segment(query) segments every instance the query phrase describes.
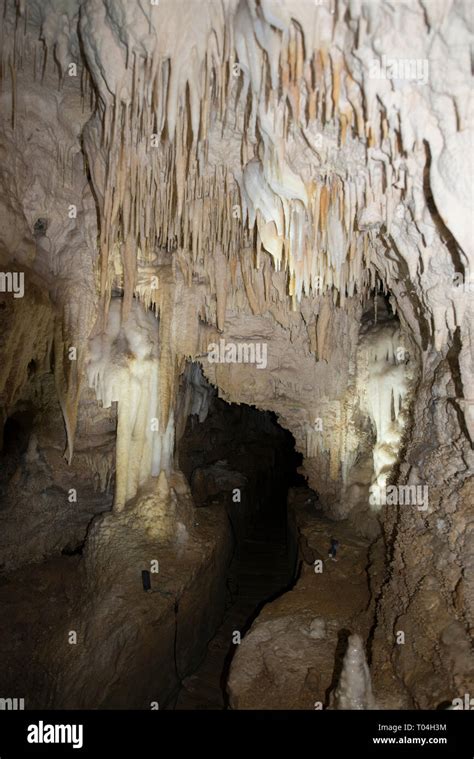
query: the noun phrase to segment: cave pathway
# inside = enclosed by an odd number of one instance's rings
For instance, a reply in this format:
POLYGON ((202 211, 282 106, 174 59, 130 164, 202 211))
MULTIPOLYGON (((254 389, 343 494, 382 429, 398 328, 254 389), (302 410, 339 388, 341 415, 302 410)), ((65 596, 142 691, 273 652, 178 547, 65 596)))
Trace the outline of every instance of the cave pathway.
MULTIPOLYGON (((333 522, 308 502, 308 489, 299 487, 293 494, 293 506, 298 512, 298 531, 302 565, 299 571, 299 579, 296 585, 290 570, 285 513, 275 522, 275 515, 263 514, 250 530, 229 568, 228 581, 231 588, 236 588, 235 598, 226 610, 222 624, 209 644, 205 657, 195 672, 184 679, 174 703, 174 709, 225 709, 227 705, 225 688, 232 656, 236 649, 232 640, 233 632, 239 629, 242 638, 267 602, 279 598, 276 602, 266 608, 265 619, 278 618, 283 614, 291 618, 310 611, 315 617, 325 619, 330 628, 342 632, 359 632, 364 640, 368 639, 373 618, 368 570, 371 541, 354 534, 353 527, 346 522, 333 522), (341 544, 338 561, 334 562, 327 556, 332 535, 337 536, 341 544), (313 564, 318 558, 324 563, 324 575, 315 575, 313 564)), ((328 656, 329 651, 323 647, 321 661, 313 662, 323 678, 332 688, 336 684, 346 646, 339 647, 328 656)))
POLYGON ((209 644, 205 657, 196 671, 184 679, 173 709, 180 710, 221 710, 226 708, 225 684, 231 659, 235 646, 232 639, 234 631, 239 631, 242 638, 263 604, 288 588, 291 575, 287 547, 286 523, 267 513, 262 515, 252 526, 238 548, 228 571, 227 582, 230 598, 222 623, 209 644))

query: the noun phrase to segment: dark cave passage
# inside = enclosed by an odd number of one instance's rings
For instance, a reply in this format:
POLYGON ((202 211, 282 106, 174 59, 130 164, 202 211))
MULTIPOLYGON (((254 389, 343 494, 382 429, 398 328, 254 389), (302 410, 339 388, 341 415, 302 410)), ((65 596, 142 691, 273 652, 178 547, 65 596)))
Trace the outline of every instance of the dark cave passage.
POLYGON ((227 707, 226 684, 230 666, 239 638, 243 638, 263 606, 283 593, 293 584, 296 572, 297 550, 293 534, 288 529, 287 500, 289 488, 306 484, 304 478, 296 472, 302 457, 295 451, 293 435, 278 425, 274 414, 243 405, 228 404, 217 398, 204 424, 195 425, 191 417, 179 451, 180 465, 190 481, 196 505, 214 508, 226 508, 234 540, 234 553, 227 571, 226 582, 227 595, 222 623, 211 640, 201 663, 195 671, 183 680, 181 688, 168 708, 181 709, 223 709, 227 707))

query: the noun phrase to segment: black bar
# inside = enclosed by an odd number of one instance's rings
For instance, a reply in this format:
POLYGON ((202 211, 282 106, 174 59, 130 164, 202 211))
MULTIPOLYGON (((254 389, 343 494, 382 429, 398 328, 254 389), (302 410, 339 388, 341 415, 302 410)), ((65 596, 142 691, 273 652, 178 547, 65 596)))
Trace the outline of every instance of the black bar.
POLYGON ((426 711, 221 711, 105 711, 0 711, 0 759, 16 759, 35 756, 62 757, 74 756, 129 757, 164 756, 170 752, 193 756, 197 753, 223 757, 237 752, 250 759, 258 751, 262 751, 264 757, 294 756, 338 759, 342 757, 404 757, 473 759, 473 712, 460 710, 426 711), (68 725, 70 732, 64 731, 64 737, 74 741, 79 748, 74 749, 71 743, 29 743, 27 738, 62 737, 47 725, 68 725), (72 725, 77 725, 76 733, 72 733, 72 725))

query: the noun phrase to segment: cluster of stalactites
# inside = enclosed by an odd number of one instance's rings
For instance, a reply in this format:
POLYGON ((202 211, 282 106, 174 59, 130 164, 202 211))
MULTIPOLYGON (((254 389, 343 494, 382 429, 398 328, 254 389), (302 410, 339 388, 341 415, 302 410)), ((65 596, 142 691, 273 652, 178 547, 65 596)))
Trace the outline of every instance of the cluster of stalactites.
MULTIPOLYGON (((294 302, 301 300, 302 295, 321 295, 330 290, 339 293, 341 305, 346 297, 351 297, 357 293, 366 294, 375 284, 375 268, 371 266, 371 252, 372 236, 370 230, 358 231, 356 227, 358 210, 364 206, 364 192, 351 181, 345 181, 333 173, 320 181, 314 180, 303 187, 302 197, 285 197, 265 174, 264 168, 259 161, 255 160, 248 163, 243 173, 242 186, 243 214, 250 228, 257 227, 257 267, 262 247, 271 254, 277 271, 283 266, 288 270, 288 292, 294 302)), ((278 183, 287 188, 291 185, 284 172, 278 183)))
POLYGON ((370 420, 373 429, 375 441, 372 449, 373 463, 372 485, 376 488, 383 488, 398 459, 417 370, 412 348, 408 347, 406 339, 397 322, 385 319, 375 324, 361 336, 354 372, 346 393, 342 399, 327 400, 319 404, 317 419, 306 427, 306 458, 328 457, 328 477, 334 481, 340 479, 345 486, 350 478, 350 473, 364 442, 357 420, 361 413, 370 420))
MULTIPOLYGON (((311 292, 320 294, 332 289, 343 298, 373 287, 372 238, 382 226, 389 233, 397 204, 413 190, 409 167, 403 156, 405 135, 395 108, 388 114, 369 86, 364 90, 352 77, 335 40, 337 23, 323 3, 305 6, 243 0, 227 4, 227 19, 215 18, 215 29, 210 29, 206 54, 202 45, 190 50, 193 65, 184 71, 179 59, 154 49, 140 54, 132 47, 127 52, 127 67, 117 79, 115 96, 100 101, 106 171, 101 195, 101 290, 107 302, 111 287, 110 251, 119 243, 124 269, 125 311, 129 309, 137 284, 137 251, 151 259, 156 248, 192 250, 193 261, 203 251, 211 257, 218 244, 227 256, 256 244, 257 267, 262 247, 271 254, 275 267, 288 270, 288 292, 295 302, 311 292), (303 132, 308 143, 329 124, 337 127, 339 148, 343 149, 348 137, 358 139, 366 146, 369 169, 357 178, 327 165, 324 143, 314 145, 326 170, 304 182, 287 154, 288 137, 303 132), (209 138, 232 123, 241 136, 241 171, 233 167, 209 167, 209 138)), ((41 76, 46 62, 54 60, 46 42, 35 43, 26 56, 23 47, 33 45, 25 32, 27 16, 16 24, 13 42, 5 40, 2 57, 2 78, 11 79, 13 122, 15 118, 16 72, 25 57, 34 60, 35 76, 41 76)), ((91 95, 88 71, 82 68, 83 95, 91 95)), ((414 206, 415 221, 421 217, 421 201, 414 206)))
POLYGON ((347 483, 351 469, 356 459, 359 441, 357 434, 352 423, 353 399, 327 401, 320 405, 320 416, 313 425, 308 425, 306 431, 306 458, 317 458, 328 455, 328 478, 335 482, 340 478, 344 486, 347 483))
POLYGON ((211 45, 203 61, 198 60, 185 85, 174 70, 178 62, 155 53, 143 58, 131 51, 127 70, 129 99, 122 101, 120 84, 114 99, 103 106, 103 141, 108 160, 101 223, 102 293, 110 292, 110 250, 119 242, 123 261, 126 312, 136 289, 136 261, 138 248, 147 260, 157 248, 190 250, 194 261, 203 252, 212 257, 218 244, 228 258, 257 241, 256 265, 262 248, 270 253, 277 269, 283 266, 288 272, 288 292, 294 303, 310 292, 320 294, 332 289, 344 297, 365 292, 374 285, 370 251, 374 225, 380 222, 390 226, 394 205, 384 199, 376 220, 359 225, 361 213, 391 182, 388 163, 382 163, 382 176, 360 181, 333 171, 305 182, 291 167, 285 150, 290 131, 315 125, 321 129, 330 122, 338 125, 341 147, 350 133, 374 149, 389 137, 388 123, 381 112, 366 120, 360 87, 352 79, 339 52, 329 53, 327 42, 316 48, 317 40, 305 36, 299 25, 290 20, 268 19, 267 3, 261 10, 253 1, 241 2, 220 43, 211 45), (235 175, 225 166, 209 168, 209 137, 212 126, 222 128, 233 119, 242 136, 242 171, 235 175))
POLYGON ((239 5, 235 26, 235 44, 244 81, 240 96, 242 109, 250 92, 251 107, 243 127, 244 155, 251 155, 250 143, 257 133, 260 137, 259 157, 247 161, 240 181, 244 218, 250 229, 257 228, 257 262, 261 246, 271 254, 277 270, 283 265, 288 271, 289 295, 298 302, 304 294, 320 294, 332 289, 340 294, 341 300, 356 293, 365 294, 374 284, 371 250, 374 233, 383 226, 390 231, 395 205, 401 196, 401 190, 392 194, 392 169, 385 154, 377 151, 381 144, 396 155, 397 146, 384 113, 371 106, 365 108, 361 89, 347 70, 343 56, 335 47, 330 53, 327 41, 318 40, 317 28, 311 37, 311 24, 306 28, 292 21, 281 6, 277 9, 264 2, 260 8, 251 0, 239 5), (338 148, 343 149, 348 135, 362 140, 375 162, 375 168, 356 177, 327 167, 305 181, 293 169, 286 154, 286 145, 290 135, 296 140, 299 129, 323 160, 327 151, 321 130, 330 122, 338 126, 338 148), (316 140, 313 126, 320 131, 316 140))
POLYGON ((373 449, 373 474, 372 483, 375 488, 383 488, 399 456, 416 369, 415 363, 409 352, 402 332, 396 325, 380 324, 364 337, 359 348, 358 361, 358 393, 361 400, 361 407, 369 414, 375 433, 375 443, 373 449))
POLYGON ((110 292, 110 250, 119 242, 123 261, 125 312, 129 310, 136 284, 137 249, 146 261, 152 259, 157 248, 173 251, 177 248, 191 249, 194 261, 200 250, 206 249, 210 255, 218 242, 228 255, 240 248, 242 240, 242 229, 233 210, 238 202, 238 192, 232 177, 225 167, 217 168, 211 173, 204 172, 208 162, 208 132, 214 119, 224 120, 230 78, 227 43, 224 43, 219 57, 214 45, 210 45, 203 62, 197 61, 184 84, 175 72, 180 62, 164 58, 157 52, 146 58, 133 54, 126 74, 131 80, 131 98, 125 102, 120 97, 121 84, 112 102, 103 105, 103 144, 107 157, 104 198, 101 210, 101 289, 103 294, 110 292))
MULTIPOLYGON (((68 49, 68 37, 63 28, 61 40, 53 41, 43 25, 43 34, 39 40, 36 33, 28 34, 28 13, 23 0, 17 4, 14 14, 8 14, 8 2, 6 2, 0 27, 0 94, 5 90, 9 92, 11 97, 9 119, 12 129, 16 129, 19 123, 17 118, 18 104, 18 74, 27 71, 35 82, 42 83, 47 75, 56 73, 58 80, 58 88, 62 88, 67 77, 68 67, 72 64, 74 68, 73 76, 79 78, 82 106, 82 110, 91 112, 97 107, 97 96, 90 73, 82 61, 72 61, 68 49)), ((61 151, 62 146, 58 145, 57 164, 62 171, 64 180, 67 172, 71 171, 70 158, 61 151)))

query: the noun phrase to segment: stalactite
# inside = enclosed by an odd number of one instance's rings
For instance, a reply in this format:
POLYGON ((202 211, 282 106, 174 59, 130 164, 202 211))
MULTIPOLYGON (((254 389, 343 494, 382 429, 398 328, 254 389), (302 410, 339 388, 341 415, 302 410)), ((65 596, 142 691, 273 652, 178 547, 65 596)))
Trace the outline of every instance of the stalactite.
POLYGON ((217 326, 220 331, 224 330, 224 325, 226 312, 227 290, 227 258, 223 253, 221 247, 217 244, 214 258, 215 272, 215 288, 217 303, 217 326))
POLYGON ((17 106, 17 96, 16 73, 16 67, 14 61, 10 60, 9 65, 11 76, 12 102, 11 100, 11 125, 12 129, 15 129, 17 106))
MULTIPOLYGON (((196 58, 192 82, 183 78, 178 61, 163 61, 157 55, 142 59, 131 50, 129 70, 132 85, 131 106, 121 105, 122 82, 118 86, 112 110, 106 105, 104 119, 106 145, 120 144, 121 148, 112 156, 108 170, 101 236, 102 267, 101 288, 103 295, 108 289, 109 250, 119 236, 128 241, 122 252, 127 258, 127 310, 130 303, 132 249, 139 247, 147 258, 156 243, 170 250, 177 244, 192 247, 192 258, 195 263, 200 249, 214 251, 218 239, 226 255, 252 236, 255 224, 258 230, 257 243, 270 252, 278 269, 283 262, 290 270, 289 283, 298 299, 309 291, 320 267, 313 260, 314 245, 326 248, 329 207, 339 204, 347 235, 354 222, 356 208, 338 183, 332 180, 317 189, 313 205, 306 196, 303 209, 295 217, 285 196, 294 181, 285 163, 283 140, 293 121, 339 118, 342 145, 352 119, 347 101, 341 105, 341 90, 349 97, 359 129, 358 88, 343 67, 340 57, 328 53, 326 46, 305 55, 305 39, 298 26, 290 23, 285 34, 268 28, 266 20, 257 30, 246 6, 241 5, 236 26, 235 45, 243 74, 242 103, 248 91, 251 102, 250 115, 242 141, 243 161, 257 118, 265 136, 264 178, 270 188, 262 191, 246 227, 236 222, 229 199, 228 179, 215 176, 212 185, 203 186, 202 158, 207 152, 207 136, 212 111, 222 119, 227 110, 226 98, 232 93, 230 69, 234 56, 228 32, 218 46, 216 34, 211 34, 207 53, 200 63, 196 58), (144 144, 150 140, 142 124, 151 124, 162 140, 165 126, 169 140, 154 151, 144 144), (285 104, 285 96, 291 104, 291 119, 286 105, 278 124, 275 120, 278 102, 285 104), (160 187, 159 198, 151 205, 152 186, 160 187), (224 185, 226 202, 218 202, 224 185), (146 182, 142 181, 144 160, 146 164, 146 182), (259 45, 263 46, 269 57, 262 56, 259 45), (279 204, 284 214, 284 231, 280 214, 279 204), (280 81, 275 63, 279 59, 280 81), (187 141, 189 131, 192 137, 190 147, 187 141), (301 97, 307 102, 303 111, 301 97), (164 184, 159 177, 164 171, 164 184), (319 112, 322 103, 326 112, 319 112)), ((345 278, 353 269, 339 269, 329 276, 322 271, 323 286, 347 286, 345 278)), ((254 264, 259 267, 260 255, 258 246, 254 264)), ((368 126, 368 141, 373 140, 373 131, 368 126)), ((258 186, 252 185, 249 198, 258 186)), ((246 199, 242 221, 246 219, 246 199)))

